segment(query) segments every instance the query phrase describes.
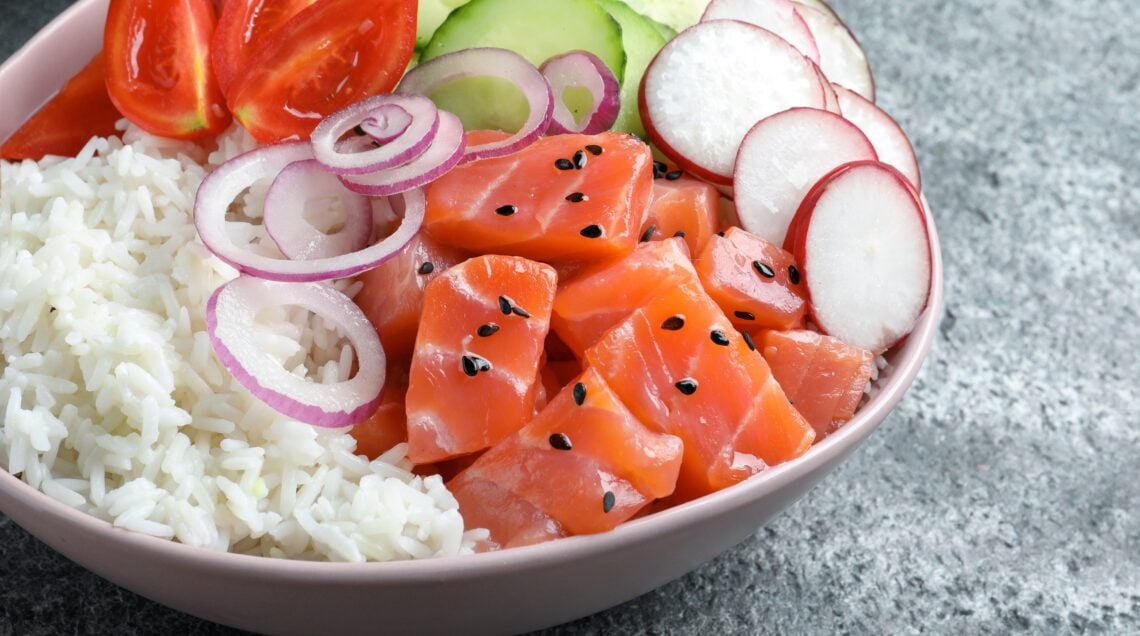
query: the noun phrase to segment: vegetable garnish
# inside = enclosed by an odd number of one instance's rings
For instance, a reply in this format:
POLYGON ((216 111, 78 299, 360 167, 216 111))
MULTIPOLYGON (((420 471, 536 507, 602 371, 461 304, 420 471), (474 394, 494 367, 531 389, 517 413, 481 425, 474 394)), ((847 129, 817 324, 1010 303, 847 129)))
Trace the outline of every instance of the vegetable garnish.
POLYGON ((408 72, 400 82, 397 92, 429 95, 454 81, 470 77, 495 77, 507 80, 516 85, 525 97, 529 107, 529 114, 520 129, 509 137, 469 147, 464 154, 463 161, 501 156, 513 153, 537 140, 547 129, 550 124, 554 108, 553 94, 549 83, 539 70, 519 54, 505 49, 491 48, 474 48, 440 56, 420 65, 408 72))
POLYGON ((405 212, 398 228, 384 239, 361 250, 337 256, 304 260, 279 259, 257 254, 244 247, 235 244, 226 232, 226 216, 231 203, 247 188, 259 180, 275 176, 292 163, 313 159, 312 146, 306 142, 292 142, 261 147, 239 156, 225 163, 207 176, 200 186, 194 208, 195 223, 201 240, 219 258, 244 273, 270 280, 300 282, 320 281, 346 277, 374 267, 392 256, 412 238, 422 225, 425 207, 424 193, 416 189, 404 193, 405 212))
POLYGON ((315 158, 327 169, 341 175, 361 175, 405 164, 422 155, 433 142, 439 130, 439 111, 431 100, 420 95, 379 95, 351 105, 325 118, 313 131, 312 140, 315 158), (355 131, 364 134, 344 139, 345 135, 355 131))
POLYGON ((354 424, 364 419, 376 409, 386 377, 385 355, 376 332, 358 307, 346 296, 326 283, 282 283, 242 275, 218 288, 209 300, 206 311, 207 327, 215 352, 236 379, 256 396, 283 414, 314 426, 339 427, 354 424), (339 328, 354 348, 357 372, 349 379, 334 383, 313 383, 290 372, 261 347, 254 337, 258 312, 283 305, 299 306, 321 317, 327 324, 339 328))
POLYGON ((571 133, 596 134, 610 129, 617 117, 620 106, 620 86, 616 77, 595 54, 583 51, 574 51, 551 58, 539 68, 550 84, 555 98, 553 114, 549 132, 553 134, 571 133), (589 103, 582 103, 582 91, 589 97, 589 103))
MULTIPOLYGON (((267 232, 284 256, 296 260, 309 260, 335 257, 365 249, 371 240, 373 227, 373 211, 368 199, 345 188, 336 176, 327 172, 314 159, 290 163, 274 179, 266 194, 263 223, 267 232), (337 223, 340 227, 320 228, 306 217, 306 202, 332 198, 339 199, 344 215, 343 222, 337 223)), ((335 223, 334 216, 325 212, 319 216, 328 224, 335 223)))

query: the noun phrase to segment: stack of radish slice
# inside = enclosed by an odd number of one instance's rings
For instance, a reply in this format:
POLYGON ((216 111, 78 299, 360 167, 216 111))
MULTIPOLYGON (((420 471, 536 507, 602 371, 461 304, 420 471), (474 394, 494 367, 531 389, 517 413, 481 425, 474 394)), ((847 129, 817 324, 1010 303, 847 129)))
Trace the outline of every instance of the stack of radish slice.
POLYGON ((812 319, 820 330, 879 354, 907 335, 925 306, 930 286, 930 247, 918 165, 913 148, 899 125, 874 103, 875 86, 867 59, 859 43, 835 13, 821 0, 712 0, 699 23, 683 31, 660 51, 647 70, 640 92, 640 111, 652 141, 679 166, 731 193, 741 227, 790 250, 799 261, 809 294, 812 319))

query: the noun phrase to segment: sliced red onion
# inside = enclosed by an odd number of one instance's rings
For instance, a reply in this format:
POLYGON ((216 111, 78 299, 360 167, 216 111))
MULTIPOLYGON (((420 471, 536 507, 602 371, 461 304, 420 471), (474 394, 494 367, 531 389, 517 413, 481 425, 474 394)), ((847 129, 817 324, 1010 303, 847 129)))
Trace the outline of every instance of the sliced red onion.
POLYGON ((438 178, 458 164, 463 157, 466 146, 466 138, 462 123, 458 117, 447 111, 439 111, 440 123, 438 132, 430 147, 423 154, 404 165, 364 175, 341 176, 344 186, 359 194, 374 196, 389 196, 428 184, 438 178))
POLYGON ((276 176, 265 196, 263 221, 266 231, 284 256, 296 260, 309 260, 339 256, 364 249, 370 241, 373 227, 371 205, 367 198, 348 190, 335 175, 327 172, 315 159, 290 163, 276 176), (345 217, 341 227, 331 232, 322 231, 306 218, 306 204, 316 199, 340 199, 345 217))
POLYGON ((551 134, 575 133, 596 134, 610 129, 617 117, 620 109, 620 84, 611 70, 594 54, 580 50, 566 53, 550 58, 539 68, 550 84, 554 98, 552 120, 547 131, 551 134), (585 88, 593 98, 592 108, 579 119, 575 117, 565 102, 565 91, 571 88, 585 88))
POLYGON ((346 296, 328 284, 275 282, 247 276, 241 276, 219 287, 209 299, 206 310, 207 329, 216 355, 239 382, 259 399, 287 416, 312 425, 326 427, 343 427, 363 421, 377 409, 386 375, 385 355, 376 331, 361 310, 346 296), (321 317, 327 324, 339 328, 354 348, 358 367, 352 379, 330 384, 309 381, 288 371, 259 345, 253 335, 259 330, 255 319, 263 309, 285 305, 301 307, 321 317))
POLYGON ((290 142, 262 147, 241 155, 219 166, 202 181, 197 194, 194 210, 195 224, 201 240, 214 255, 244 273, 276 281, 309 282, 346 277, 374 267, 388 259, 406 245, 422 226, 426 204, 424 193, 416 188, 403 193, 405 212, 403 219, 395 231, 381 241, 361 250, 340 256, 302 261, 266 257, 234 244, 226 232, 226 216, 231 203, 247 188, 261 179, 275 176, 291 163, 314 158, 309 142, 290 142))
POLYGON ((378 143, 387 143, 402 135, 413 121, 412 115, 404 108, 396 104, 389 103, 374 109, 359 125, 359 129, 378 143))
POLYGON ((550 85, 539 71, 528 61, 517 53, 505 49, 488 47, 466 49, 437 57, 414 68, 403 77, 397 89, 401 93, 414 93, 428 95, 453 81, 469 77, 488 76, 498 77, 512 82, 521 90, 530 108, 527 119, 517 132, 504 139, 466 148, 463 161, 501 156, 518 151, 537 140, 548 128, 553 112, 554 102, 550 85))
POLYGON ((326 117, 313 131, 311 139, 316 159, 332 172, 343 175, 359 175, 403 164, 419 156, 431 145, 439 124, 438 110, 431 100, 421 95, 400 95, 384 94, 362 100, 326 117), (370 139, 361 137, 349 138, 346 143, 340 143, 346 134, 352 134, 358 126, 371 136, 390 141, 374 148, 370 139), (402 110, 412 119, 399 135, 392 136, 399 125, 391 110, 392 105, 402 110))

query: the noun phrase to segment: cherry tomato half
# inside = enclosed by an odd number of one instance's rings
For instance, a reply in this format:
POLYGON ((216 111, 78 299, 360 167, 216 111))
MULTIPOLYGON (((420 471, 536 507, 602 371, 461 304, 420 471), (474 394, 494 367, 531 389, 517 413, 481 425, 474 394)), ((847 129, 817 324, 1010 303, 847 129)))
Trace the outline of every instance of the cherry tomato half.
POLYGON ((235 116, 260 142, 274 142, 293 137, 306 138, 322 118, 360 99, 391 90, 400 79, 413 53, 416 33, 417 0, 318 0, 279 27, 254 50, 245 69, 239 73, 231 87, 228 103, 235 116))
POLYGON ((274 31, 303 9, 313 4, 316 0, 229 0, 221 11, 211 44, 211 62, 220 88, 224 95, 229 95, 234 78, 246 68, 253 51, 274 31))
POLYGON ((0 158, 9 160, 40 159, 45 155, 75 156, 93 136, 110 136, 116 134, 115 124, 122 116, 110 101, 105 84, 101 52, 86 66, 68 81, 59 92, 28 120, 0 146, 0 158))
POLYGON ((212 0, 110 0, 104 36, 107 89, 113 103, 131 121, 152 134, 168 137, 189 139, 215 135, 225 129, 231 119, 209 63, 209 46, 216 22, 212 0))

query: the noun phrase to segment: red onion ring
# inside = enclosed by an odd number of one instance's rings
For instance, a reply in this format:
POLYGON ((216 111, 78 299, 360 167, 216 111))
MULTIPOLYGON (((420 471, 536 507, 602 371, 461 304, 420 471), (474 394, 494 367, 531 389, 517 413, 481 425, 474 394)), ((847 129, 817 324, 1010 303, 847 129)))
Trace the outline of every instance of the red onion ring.
POLYGON ((566 53, 553 57, 544 62, 540 70, 550 84, 554 97, 552 120, 548 130, 549 134, 578 133, 583 134, 596 134, 610 129, 617 117, 620 109, 620 84, 610 69, 594 54, 580 50, 566 53), (594 99, 591 109, 578 121, 565 103, 564 94, 566 90, 575 87, 586 88, 594 99))
POLYGON ((314 155, 319 162, 332 172, 342 175, 359 175, 401 165, 419 156, 431 145, 439 125, 438 110, 431 100, 421 95, 399 95, 385 94, 364 99, 328 116, 317 125, 311 136, 314 155), (346 143, 341 143, 342 138, 359 126, 367 133, 377 132, 381 135, 377 140, 388 138, 388 142, 378 147, 373 147, 363 139, 350 137, 346 143), (388 109, 393 106, 398 107, 410 116, 411 120, 401 133, 391 136, 399 125, 389 125, 386 121, 391 113, 388 109))
POLYGON ((452 169, 463 158, 466 145, 466 138, 462 123, 458 117, 447 111, 439 111, 440 123, 438 132, 430 147, 421 155, 404 165, 364 175, 342 176, 341 180, 346 188, 360 194, 374 196, 389 196, 422 186, 433 181, 452 169))
POLYGON ((315 159, 290 163, 276 177, 266 193, 263 222, 266 230, 283 255, 294 260, 309 260, 334 257, 364 249, 370 241, 373 227, 371 206, 368 199, 347 189, 336 176, 327 172, 315 159), (346 217, 342 227, 334 232, 324 233, 305 218, 306 203, 314 199, 337 197, 342 203, 346 217))
POLYGON ((543 75, 528 61, 517 53, 504 49, 487 47, 466 49, 437 57, 410 70, 403 78, 397 88, 400 93, 415 93, 426 95, 455 80, 478 76, 494 76, 510 81, 520 89, 527 101, 530 109, 527 119, 519 130, 508 138, 467 148, 461 161, 501 156, 515 152, 534 142, 545 132, 551 121, 554 103, 551 87, 543 75))
POLYGON ((402 135, 413 121, 412 115, 404 108, 395 104, 384 104, 371 112, 359 125, 359 129, 378 143, 387 143, 402 135))
POLYGON ((209 299, 206 310, 207 329, 216 354, 233 376, 254 395, 273 408, 287 416, 315 426, 340 427, 363 421, 377 409, 386 376, 385 355, 376 331, 361 310, 346 296, 325 283, 283 283, 242 276, 219 287, 209 299), (320 316, 326 323, 339 328, 345 334, 355 351, 358 368, 352 379, 330 384, 312 382, 291 373, 262 349, 251 335, 257 331, 256 317, 262 309, 284 305, 300 306, 320 316))
POLYGON ((406 245, 422 226, 426 205, 423 191, 415 189, 404 192, 405 213, 402 221, 393 233, 377 243, 358 251, 334 257, 300 261, 272 258, 256 254, 233 243, 226 231, 226 217, 230 204, 249 186, 261 179, 274 176, 292 163, 313 158, 312 146, 307 142, 291 142, 262 147, 238 156, 215 169, 202 181, 195 200, 194 219, 200 239, 215 256, 244 273, 275 281, 308 282, 346 277, 374 267, 391 257, 406 245))

